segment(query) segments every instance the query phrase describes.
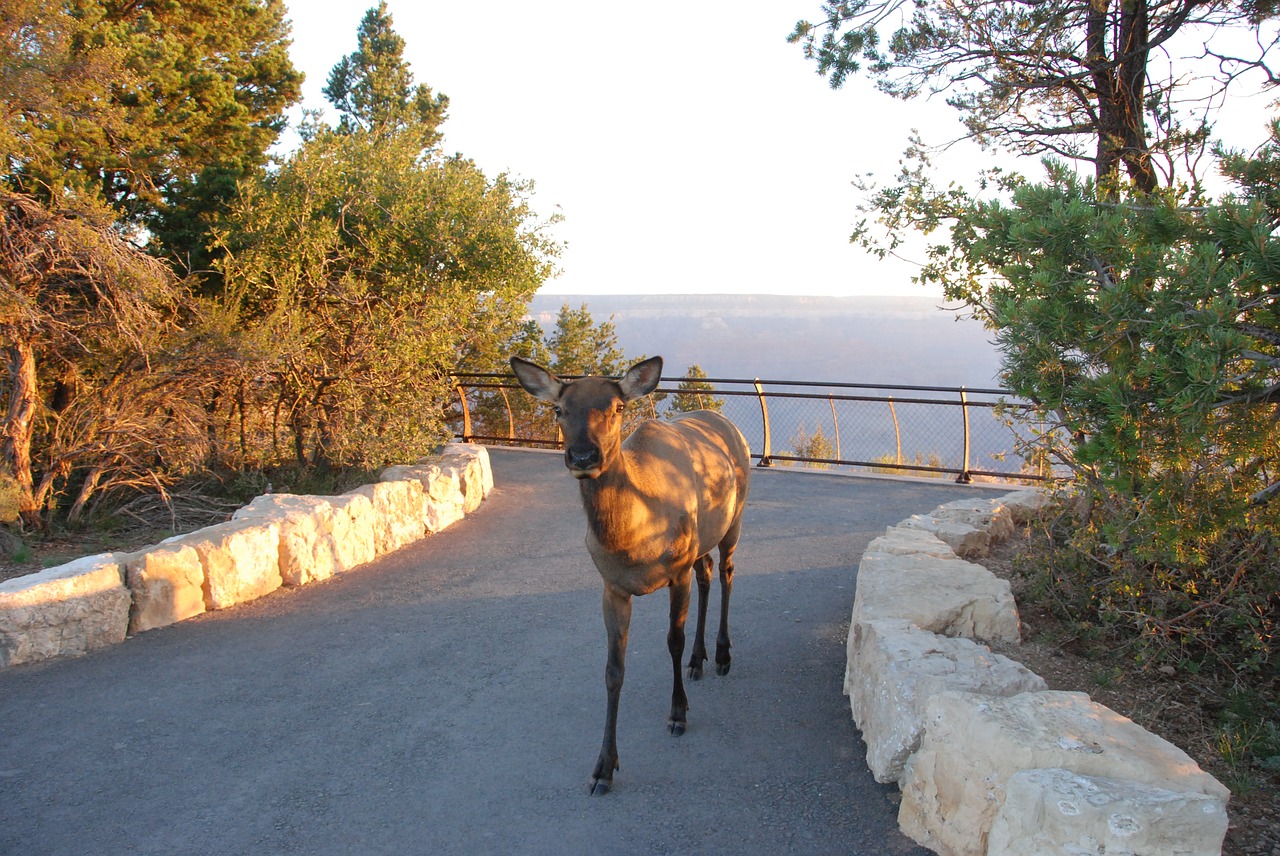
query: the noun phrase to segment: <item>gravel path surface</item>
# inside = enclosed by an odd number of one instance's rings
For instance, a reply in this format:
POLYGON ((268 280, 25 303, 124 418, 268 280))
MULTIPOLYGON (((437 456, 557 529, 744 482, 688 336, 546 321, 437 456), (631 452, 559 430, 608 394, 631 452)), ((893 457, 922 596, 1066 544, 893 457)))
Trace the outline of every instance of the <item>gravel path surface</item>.
POLYGON ((856 565, 867 541, 906 516, 983 491, 977 487, 756 469, 739 552, 731 621, 733 673, 689 684, 689 732, 678 738, 666 732, 671 667, 665 644, 668 599, 662 593, 636 600, 619 724, 621 768, 605 798, 586 795, 604 721, 604 647, 599 580, 582 544, 585 525, 574 484, 556 453, 491 449, 497 489, 478 512, 445 532, 333 580, 151 632, 85 657, 0 671, 0 853, 7 854, 626 854, 928 854, 896 831, 896 789, 873 783, 840 686, 856 565))

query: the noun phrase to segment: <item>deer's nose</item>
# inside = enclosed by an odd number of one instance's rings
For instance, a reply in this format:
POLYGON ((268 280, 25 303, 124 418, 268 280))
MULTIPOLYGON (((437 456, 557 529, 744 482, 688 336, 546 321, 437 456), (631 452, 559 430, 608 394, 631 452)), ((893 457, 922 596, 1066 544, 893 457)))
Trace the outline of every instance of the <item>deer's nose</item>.
POLYGON ((565 454, 566 465, 570 470, 579 471, 591 470, 600 466, 601 456, 599 448, 594 446, 583 448, 567 447, 565 454))

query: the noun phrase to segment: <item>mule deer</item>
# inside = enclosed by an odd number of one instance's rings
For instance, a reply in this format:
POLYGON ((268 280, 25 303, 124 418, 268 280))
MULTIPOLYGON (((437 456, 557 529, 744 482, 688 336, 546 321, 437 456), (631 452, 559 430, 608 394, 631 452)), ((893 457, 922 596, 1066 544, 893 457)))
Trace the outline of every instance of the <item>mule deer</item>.
POLYGON ((700 680, 707 655, 704 634, 712 568, 711 549, 719 547, 722 598, 715 657, 718 675, 728 674, 731 664, 728 616, 734 566, 733 560, 749 486, 749 449, 739 430, 718 412, 696 411, 671 420, 645 420, 623 443, 621 438, 624 404, 653 392, 659 382, 663 362, 659 356, 637 363, 619 380, 593 376, 566 382, 533 363, 513 356, 509 362, 521 386, 536 398, 552 403, 564 438, 566 468, 578 479, 588 526, 586 546, 604 582, 603 613, 608 642, 606 674, 607 704, 603 745, 589 785, 591 794, 607 794, 619 765, 616 738, 617 713, 624 672, 632 598, 668 587, 670 595, 670 624, 667 640, 674 673, 669 730, 674 735, 684 734, 688 706, 681 669, 692 580, 696 574, 699 594, 696 634, 688 666, 689 678, 700 680))

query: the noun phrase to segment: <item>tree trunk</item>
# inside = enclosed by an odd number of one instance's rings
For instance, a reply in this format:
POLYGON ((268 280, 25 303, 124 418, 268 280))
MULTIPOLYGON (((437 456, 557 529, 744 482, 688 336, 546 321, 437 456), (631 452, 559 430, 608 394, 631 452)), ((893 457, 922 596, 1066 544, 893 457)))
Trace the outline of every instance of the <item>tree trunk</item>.
POLYGON ((302 400, 298 398, 294 402, 290 411, 288 423, 292 434, 295 457, 298 467, 304 467, 308 464, 305 450, 305 443, 307 428, 309 420, 306 415, 302 400))
POLYGON ((7 348, 9 381, 8 404, 0 447, 0 465, 9 468, 19 487, 19 512, 25 524, 43 528, 43 524, 35 498, 31 453, 34 424, 39 402, 34 350, 28 341, 19 341, 7 348))
POLYGON ((86 503, 96 489, 105 470, 105 466, 100 465, 94 467, 87 476, 75 501, 68 514, 68 523, 73 526, 79 522, 84 510, 86 503))
POLYGON ((1144 103, 1149 37, 1149 14, 1146 0, 1123 0, 1116 28, 1114 57, 1108 54, 1108 36, 1112 18, 1109 0, 1091 0, 1086 27, 1086 55, 1097 98, 1097 148, 1095 160, 1095 175, 1104 195, 1114 195, 1122 165, 1135 186, 1146 194, 1158 188, 1158 180, 1151 161, 1145 125, 1144 103))
POLYGON ((1120 54, 1116 71, 1118 107, 1122 130, 1122 156, 1130 178, 1142 193, 1150 193, 1158 189, 1158 180, 1152 162, 1145 125, 1144 103, 1150 38, 1148 0, 1123 0, 1118 45, 1120 54))

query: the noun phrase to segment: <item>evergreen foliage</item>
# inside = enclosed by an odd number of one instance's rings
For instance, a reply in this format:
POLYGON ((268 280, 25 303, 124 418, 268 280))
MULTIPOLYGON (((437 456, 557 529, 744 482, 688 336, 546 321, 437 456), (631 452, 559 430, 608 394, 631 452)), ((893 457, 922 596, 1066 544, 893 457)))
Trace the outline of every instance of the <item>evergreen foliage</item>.
POLYGON ((421 148, 437 145, 442 135, 437 128, 445 121, 448 99, 446 95, 434 95, 426 84, 413 85, 413 76, 403 58, 404 39, 396 32, 384 1, 367 11, 358 29, 358 50, 340 60, 330 73, 324 94, 340 113, 339 132, 374 131, 393 133, 412 129, 418 135, 421 148))
POLYGON ((152 251, 175 262, 182 271, 206 269, 208 228, 235 194, 237 181, 260 170, 285 123, 284 111, 299 99, 301 76, 288 61, 288 31, 282 0, 216 0, 183 4, 153 0, 121 4, 102 0, 13 0, 0 15, 0 78, 7 94, 0 140, 4 184, 14 191, 53 204, 69 193, 100 199, 112 207, 127 226, 148 231, 152 251))
POLYGON ((700 365, 695 364, 688 367, 684 377, 677 386, 677 391, 671 398, 667 405, 667 416, 700 410, 722 411, 725 401, 721 398, 714 396, 714 386, 705 380, 707 375, 700 365))
POLYGON ((1031 4, 994 0, 973 0, 944 4, 887 0, 833 0, 824 4, 819 22, 799 21, 791 36, 837 89, 853 74, 867 74, 882 92, 903 99, 941 94, 958 111, 970 137, 983 145, 1035 156, 1053 156, 1092 164, 1098 181, 1109 190, 1123 176, 1142 193, 1171 183, 1179 170, 1194 169, 1205 150, 1210 128, 1205 104, 1220 103, 1227 89, 1256 72, 1264 85, 1276 82, 1272 44, 1259 27, 1275 13, 1274 4, 1235 0, 1134 0, 1081 3, 1070 0, 1047 0, 1031 4), (1207 61, 1195 66, 1155 59, 1180 39, 1194 39, 1207 61))
POLYGON ((1280 434, 1273 414, 1280 399, 1280 319, 1277 315, 1280 128, 1260 152, 1208 152, 1214 105, 1249 75, 1274 86, 1274 41, 1261 31, 1275 5, 1240 2, 1016 3, 976 0, 947 5, 845 0, 825 4, 819 23, 800 22, 792 35, 835 86, 862 72, 895 98, 943 93, 979 143, 992 149, 1050 156, 1040 184, 996 167, 983 172, 975 188, 935 185, 926 145, 913 137, 895 182, 870 187, 853 240, 883 257, 899 250, 907 234, 943 235, 929 247, 918 279, 967 304, 993 331, 1004 358, 1005 386, 1038 404, 1043 423, 1023 457, 1069 470, 1080 496, 1043 580, 1046 597, 1083 626, 1097 628, 1145 665, 1172 659, 1191 671, 1212 660, 1253 686, 1274 695, 1280 613, 1280 503, 1280 434), (1215 201, 1202 191, 1203 170, 1215 161, 1238 184, 1238 193, 1215 201), (1151 61, 1178 37, 1203 42, 1205 62, 1151 61), (1230 29, 1249 35, 1229 51, 1215 47, 1230 29), (1091 180, 1076 175, 1077 164, 1092 166, 1091 180))
POLYGON ((338 63, 327 90, 341 114, 337 129, 308 120, 300 147, 268 172, 266 151, 284 125, 283 110, 297 100, 301 77, 288 61, 288 29, 281 0, 211 0, 201 3, 14 0, 0 12, 0 79, 9 94, 0 112, 0 337, 7 368, 0 474, 26 524, 40 526, 62 510, 73 523, 99 498, 164 488, 183 475, 234 468, 243 476, 292 462, 311 483, 325 480, 328 466, 372 467, 422 454, 443 437, 454 372, 460 363, 494 363, 518 337, 528 298, 550 274, 558 249, 528 206, 533 184, 503 175, 489 177, 464 156, 445 157, 436 149, 447 100, 414 83, 384 4, 366 14, 355 51, 338 63), (183 281, 174 271, 202 273, 183 281))
MULTIPOLYGON (((506 358, 513 354, 547 367, 554 373, 566 377, 587 375, 620 376, 633 363, 643 358, 629 359, 618 346, 616 326, 609 320, 596 322, 585 302, 575 309, 565 302, 558 312, 555 327, 545 332, 536 320, 526 319, 512 338, 507 342, 500 366, 492 366, 495 371, 506 372, 506 358)), ((473 409, 473 429, 478 435, 506 439, 554 439, 558 430, 551 409, 548 405, 520 392, 500 389, 479 394, 473 409)))

